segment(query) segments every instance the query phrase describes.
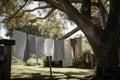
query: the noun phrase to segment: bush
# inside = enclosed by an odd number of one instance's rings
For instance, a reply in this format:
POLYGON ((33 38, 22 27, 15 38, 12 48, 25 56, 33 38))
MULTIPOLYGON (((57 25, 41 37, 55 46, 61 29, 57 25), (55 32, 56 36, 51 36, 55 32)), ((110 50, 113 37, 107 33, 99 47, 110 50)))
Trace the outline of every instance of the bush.
MULTIPOLYGON (((62 67, 62 61, 51 61, 52 68, 53 67, 62 67)), ((44 67, 49 67, 49 63, 47 59, 44 59, 43 64, 44 62, 44 67)))
POLYGON ((75 59, 73 62, 73 67, 82 68, 94 68, 95 64, 94 66, 94 55, 90 53, 92 52, 89 50, 84 51, 81 55, 80 57, 79 55, 79 59, 75 59))
POLYGON ((35 66, 36 64, 36 60, 34 58, 30 58, 27 62, 26 65, 29 66, 35 66))
POLYGON ((12 57, 12 65, 25 65, 25 63, 21 60, 15 57, 12 57))
POLYGON ((33 57, 29 58, 29 59, 26 63, 19 59, 15 57, 12 57, 12 65, 23 65, 30 66, 34 66, 39 65, 37 66, 43 67, 44 65, 44 57, 42 57, 42 58, 38 60, 38 63, 37 60, 33 57))

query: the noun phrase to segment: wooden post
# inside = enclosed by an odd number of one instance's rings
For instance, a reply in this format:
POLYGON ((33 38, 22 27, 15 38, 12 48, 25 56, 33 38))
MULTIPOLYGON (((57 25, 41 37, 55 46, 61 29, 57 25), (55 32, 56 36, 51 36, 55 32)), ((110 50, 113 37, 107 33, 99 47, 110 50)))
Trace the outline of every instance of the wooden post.
POLYGON ((50 80, 52 80, 52 67, 51 62, 52 56, 49 56, 48 58, 50 70, 50 80))
POLYGON ((4 47, 2 52, 0 52, 2 54, 2 60, 0 61, 0 80, 10 80, 10 76, 11 76, 11 47, 12 45, 15 45, 15 41, 14 40, 6 40, 6 39, 0 40, 0 43, 2 45, 2 47, 4 47), (2 53, 2 52, 4 52, 2 53))
POLYGON ((9 46, 4 46, 4 51, 5 59, 2 65, 2 69, 4 71, 2 72, 3 78, 2 80, 10 80, 11 68, 11 47, 9 46))
POLYGON ((119 62, 119 67, 120 65, 120 37, 118 37, 118 50, 119 62))
POLYGON ((4 51, 4 47, 0 45, 0 80, 2 80, 2 66, 1 68, 4 58, 4 54, 3 56, 4 51))

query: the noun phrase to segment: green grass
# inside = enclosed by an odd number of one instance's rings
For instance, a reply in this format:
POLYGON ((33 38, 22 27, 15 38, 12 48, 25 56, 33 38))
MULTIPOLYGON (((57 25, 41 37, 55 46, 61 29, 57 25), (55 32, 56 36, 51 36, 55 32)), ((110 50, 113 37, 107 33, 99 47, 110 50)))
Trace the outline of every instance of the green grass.
MULTIPOLYGON (((49 68, 41 68, 38 66, 33 66, 17 65, 13 65, 11 69, 11 79, 14 80, 50 80, 50 75, 49 68)), ((88 76, 93 75, 94 75, 94 70, 90 69, 85 69, 69 68, 52 68, 53 73, 52 80, 88 80, 91 78, 88 76)))

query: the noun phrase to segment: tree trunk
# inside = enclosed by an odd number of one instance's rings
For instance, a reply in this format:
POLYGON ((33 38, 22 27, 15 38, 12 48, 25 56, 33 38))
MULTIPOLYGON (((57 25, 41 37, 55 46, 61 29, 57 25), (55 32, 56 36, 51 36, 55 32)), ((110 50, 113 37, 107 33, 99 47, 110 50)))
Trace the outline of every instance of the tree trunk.
MULTIPOLYGON (((116 72, 111 74, 111 72, 109 73, 105 72, 107 71, 104 70, 108 68, 109 70, 109 68, 114 69, 115 67, 119 67, 119 56, 117 55, 119 55, 118 51, 119 51, 116 43, 117 43, 115 39, 112 39, 114 40, 110 40, 112 41, 108 43, 101 43, 101 45, 97 45, 92 43, 92 45, 91 43, 96 59, 96 68, 97 66, 96 71, 96 76, 102 78, 104 77, 102 76, 107 76, 104 74, 107 74, 105 73, 110 74, 113 78, 117 78, 116 77, 117 74, 118 76, 118 72, 116 72), (116 76, 113 76, 111 75, 115 75, 116 76), (107 44, 109 45, 104 45, 107 44)), ((116 80, 116 79, 112 79, 115 80, 116 80)), ((109 80, 108 78, 107 80, 109 80)))
MULTIPOLYGON (((111 68, 111 70, 110 71, 116 67, 119 67, 119 46, 118 42, 119 44, 120 28, 120 20, 119 22, 120 18, 119 20, 120 13, 119 15, 120 10, 119 7, 120 9, 119 4, 120 6, 120 1, 111 0, 111 4, 110 8, 111 7, 109 16, 107 25, 105 30, 102 31, 104 31, 101 38, 101 42, 100 45, 98 45, 94 43, 92 43, 92 42, 89 38, 89 41, 92 47, 96 57, 97 72, 97 76, 103 76, 105 73, 105 69, 107 68, 111 68)), ((107 73, 111 75, 113 79, 111 80, 118 80, 120 79, 120 76, 119 79, 115 79, 117 78, 116 77, 118 78, 118 76, 116 76, 116 75, 120 74, 120 72, 118 71, 114 72, 116 73, 112 72, 107 73)), ((119 69, 120 71, 120 68, 119 69)))

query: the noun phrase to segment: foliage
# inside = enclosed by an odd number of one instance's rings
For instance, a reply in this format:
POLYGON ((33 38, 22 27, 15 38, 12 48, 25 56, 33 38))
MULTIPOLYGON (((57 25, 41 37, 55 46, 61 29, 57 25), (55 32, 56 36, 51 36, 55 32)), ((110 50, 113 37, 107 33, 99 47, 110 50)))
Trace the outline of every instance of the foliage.
POLYGON ((0 3, 0 15, 3 16, 7 17, 8 15, 12 15, 16 10, 17 12, 17 0, 1 0, 0 3))
POLYGON ((30 59, 26 62, 23 62, 23 61, 15 57, 12 57, 12 66, 17 65, 32 66, 35 66, 44 67, 44 65, 45 57, 42 57, 42 58, 38 60, 38 63, 37 61, 34 57, 28 58, 30 59))
POLYGON ((62 35, 63 26, 62 28, 61 25, 58 24, 60 24, 59 21, 58 22, 56 18, 56 22, 51 21, 53 22, 51 22, 52 24, 49 23, 49 24, 41 20, 37 20, 33 23, 29 22, 26 24, 24 23, 30 19, 36 18, 34 17, 36 16, 29 14, 29 17, 28 15, 22 18, 21 17, 22 23, 21 21, 19 25, 18 21, 20 21, 20 17, 19 20, 15 23, 13 20, 10 24, 10 22, 6 24, 8 31, 9 32, 5 35, 10 36, 11 36, 14 29, 15 30, 16 30, 24 32, 28 34, 36 35, 41 36, 49 37, 54 38, 60 38, 62 35), (7 26, 8 25, 10 26, 7 26))
POLYGON ((90 51, 92 54, 92 49, 87 39, 86 39, 82 41, 82 51, 85 52, 86 51, 90 51))
POLYGON ((12 28, 8 29, 8 31, 6 35, 7 36, 12 36, 13 32, 13 30, 16 30, 24 32, 28 34, 36 35, 40 35, 40 34, 39 30, 37 26, 24 26, 22 27, 12 28))
POLYGON ((17 65, 25 65, 25 63, 21 60, 17 58, 12 56, 12 66, 17 65))
MULTIPOLYGON (((51 61, 51 63, 52 67, 56 68, 57 67, 62 67, 62 61, 51 61)), ((49 67, 49 63, 45 58, 43 61, 44 65, 42 66, 46 67, 49 67)))
POLYGON ((86 68, 94 68, 95 66, 95 62, 94 58, 95 58, 91 47, 88 42, 86 38, 84 38, 84 40, 82 42, 82 52, 80 56, 79 55, 79 59, 74 59, 73 62, 74 60, 73 64, 74 63, 73 67, 86 68))
POLYGON ((31 57, 27 62, 25 65, 28 66, 33 66, 37 65, 36 60, 35 59, 31 57))
MULTIPOLYGON (((23 26, 27 26, 32 25, 26 21, 30 20, 28 19, 32 19, 36 17, 34 14, 26 13, 22 16, 20 17, 13 18, 9 21, 5 23, 4 23, 6 28, 8 29, 13 28, 22 27, 23 26)), ((43 21, 38 21, 41 23, 43 21)))
POLYGON ((73 62, 73 67, 82 68, 88 68, 86 69, 90 68, 88 69, 93 68, 95 67, 94 54, 91 54, 91 51, 87 50, 83 52, 79 57, 79 59, 74 59, 73 62))

